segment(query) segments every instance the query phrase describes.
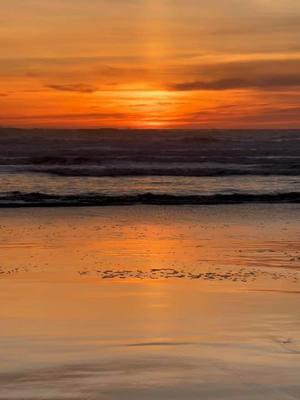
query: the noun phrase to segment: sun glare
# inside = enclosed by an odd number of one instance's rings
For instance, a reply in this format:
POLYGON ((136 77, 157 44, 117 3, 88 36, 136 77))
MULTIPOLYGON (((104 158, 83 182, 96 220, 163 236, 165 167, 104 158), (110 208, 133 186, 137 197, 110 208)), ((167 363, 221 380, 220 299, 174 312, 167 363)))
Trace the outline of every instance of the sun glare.
POLYGON ((129 119, 131 125, 142 127, 162 127, 167 126, 170 118, 174 113, 177 106, 177 101, 175 93, 163 90, 152 90, 143 89, 139 90, 128 90, 118 94, 118 98, 116 98, 116 102, 118 105, 121 112, 123 111, 132 117, 129 119))

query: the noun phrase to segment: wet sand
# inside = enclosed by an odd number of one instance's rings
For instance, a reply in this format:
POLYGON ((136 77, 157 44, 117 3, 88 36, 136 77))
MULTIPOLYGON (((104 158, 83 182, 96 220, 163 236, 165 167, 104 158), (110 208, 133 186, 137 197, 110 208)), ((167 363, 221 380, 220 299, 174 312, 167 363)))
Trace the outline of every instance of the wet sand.
POLYGON ((0 344, 1 348, 0 385, 0 400, 123 399, 156 399, 271 400, 300 399, 300 345, 300 207, 296 205, 241 205, 209 207, 158 207, 152 206, 67 209, 34 209, 0 210, 0 344))

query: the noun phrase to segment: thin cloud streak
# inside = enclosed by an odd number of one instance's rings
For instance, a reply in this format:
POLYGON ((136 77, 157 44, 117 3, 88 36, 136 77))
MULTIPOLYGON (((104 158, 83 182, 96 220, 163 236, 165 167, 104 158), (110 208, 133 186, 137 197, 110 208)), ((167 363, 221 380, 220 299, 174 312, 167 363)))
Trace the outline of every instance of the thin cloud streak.
POLYGON ((300 85, 300 75, 296 77, 287 75, 283 76, 265 76, 249 78, 248 77, 242 78, 230 78, 207 82, 196 81, 192 82, 186 82, 173 85, 171 89, 176 91, 213 90, 228 90, 251 89, 276 90, 291 87, 297 90, 300 85))
POLYGON ((98 89, 95 87, 85 84, 51 84, 46 86, 47 88, 52 89, 58 91, 68 92, 83 93, 93 93, 97 92, 98 89))

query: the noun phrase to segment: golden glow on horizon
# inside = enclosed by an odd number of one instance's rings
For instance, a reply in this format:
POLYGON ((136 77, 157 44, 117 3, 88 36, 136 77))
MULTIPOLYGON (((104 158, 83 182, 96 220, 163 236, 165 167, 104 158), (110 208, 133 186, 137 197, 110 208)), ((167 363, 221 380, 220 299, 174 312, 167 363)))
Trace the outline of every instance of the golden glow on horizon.
POLYGON ((109 2, 105 0, 87 1, 46 0, 39 4, 34 0, 11 0, 0 4, 1 25, 0 30, 0 125, 21 126, 101 127, 106 126, 147 128, 152 127, 298 127, 300 123, 300 55, 298 50, 299 36, 300 3, 296 0, 289 0, 284 4, 278 0, 267 2, 263 0, 246 0, 242 2, 214 0, 208 3, 203 0, 139 0, 109 2))
POLYGON ((157 90, 133 90, 121 93, 116 93, 115 100, 118 110, 124 110, 124 113, 129 116, 132 115, 130 122, 133 126, 140 127, 164 127, 168 126, 168 117, 174 113, 176 108, 176 99, 175 101, 176 94, 169 91, 157 90))

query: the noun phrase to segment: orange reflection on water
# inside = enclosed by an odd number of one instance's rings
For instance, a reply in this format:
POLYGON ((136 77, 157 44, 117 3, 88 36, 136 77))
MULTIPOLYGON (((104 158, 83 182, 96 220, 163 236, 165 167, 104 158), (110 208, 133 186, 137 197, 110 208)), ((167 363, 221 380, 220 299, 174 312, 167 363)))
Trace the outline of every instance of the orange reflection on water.
MULTIPOLYGON (((94 400, 102 390, 115 390, 117 395, 125 386, 134 391, 131 398, 137 398, 137 384, 155 392, 158 387, 173 387, 179 382, 188 381, 187 393, 190 383, 210 380, 213 388, 217 373, 219 387, 232 385, 232 370, 225 376, 224 371, 230 365, 236 365, 240 374, 244 365, 244 377, 248 376, 250 367, 260 364, 274 380, 274 372, 281 379, 291 361, 290 346, 293 352, 299 342, 299 313, 298 300, 299 284, 292 281, 283 267, 296 268, 296 262, 291 261, 291 254, 299 251, 297 206, 219 207, 114 207, 90 209, 1 210, 0 251, 0 343, 4 362, 0 364, 1 389, 7 398, 13 393, 15 398, 35 398, 36 394, 55 389, 58 397, 70 394, 75 386, 74 398, 79 400, 77 387, 86 388, 94 400), (187 271, 227 271, 242 267, 250 269, 274 270, 275 266, 286 275, 275 282, 266 274, 255 282, 202 280, 154 278, 149 275, 151 268, 172 268, 187 271), (148 274, 145 278, 103 279, 97 270, 142 270, 148 274), (284 354, 282 346, 289 346, 288 351, 284 354), (12 372, 11 379, 7 379, 7 372, 12 372), (280 357, 273 356, 280 349, 280 357)), ((291 382, 298 382, 297 360, 293 357, 294 362, 287 374, 291 382)))

